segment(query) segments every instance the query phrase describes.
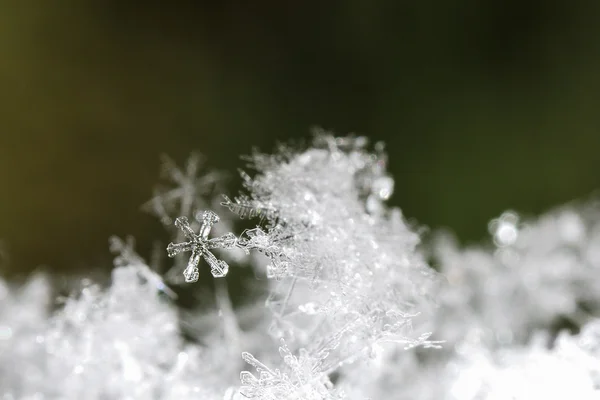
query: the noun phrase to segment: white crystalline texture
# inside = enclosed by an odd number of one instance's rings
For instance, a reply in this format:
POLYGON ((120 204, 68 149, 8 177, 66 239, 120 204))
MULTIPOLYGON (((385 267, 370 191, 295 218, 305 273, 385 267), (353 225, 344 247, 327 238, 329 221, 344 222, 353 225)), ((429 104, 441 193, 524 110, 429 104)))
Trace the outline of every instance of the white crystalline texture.
POLYGON ((448 237, 436 241, 434 251, 437 255, 441 271, 447 278, 449 282, 439 294, 441 306, 434 324, 440 334, 451 343, 461 340, 470 330, 478 331, 482 339, 491 345, 496 344, 524 343, 535 329, 548 329, 560 319, 565 319, 576 325, 584 324, 592 315, 600 316, 600 256, 600 208, 595 201, 583 206, 567 206, 553 211, 534 221, 523 220, 514 212, 508 212, 490 222, 490 229, 495 245, 491 247, 479 246, 460 250, 448 237))
MULTIPOLYGON (((368 356, 379 342, 396 342, 408 347, 420 345, 435 346, 436 342, 429 341, 429 333, 413 329, 412 322, 418 314, 430 312, 434 288, 438 285, 436 276, 415 250, 420 238, 405 223, 399 210, 388 208, 383 201, 391 196, 393 181, 386 173, 386 157, 380 145, 374 153, 367 152, 365 138, 336 138, 322 134, 316 138, 315 147, 300 153, 284 148, 274 156, 256 154, 251 158, 258 172, 252 179, 245 177, 245 183, 248 194, 236 203, 248 216, 250 207, 271 212, 262 212, 266 220, 263 227, 248 231, 241 236, 238 244, 248 250, 256 250, 268 256, 273 262, 267 272, 269 277, 275 278, 267 304, 274 316, 270 332, 273 336, 286 338, 289 346, 319 360, 320 369, 313 371, 317 383, 344 365, 358 362, 368 356)), ((286 381, 277 379, 279 390, 269 386, 269 390, 296 391, 286 381)), ((274 395, 259 390, 255 397, 268 400, 274 395)), ((304 398, 300 391, 285 398, 304 398)), ((231 201, 227 199, 226 205, 235 212, 231 201)))
POLYGON ((147 400, 359 400, 374 399, 423 400, 486 400, 557 399, 600 400, 600 202, 568 205, 532 220, 509 210, 489 223, 490 240, 485 244, 462 248, 448 235, 437 234, 421 248, 419 235, 406 222, 400 210, 387 205, 396 184, 387 171, 387 156, 381 143, 370 148, 365 137, 335 137, 319 131, 308 150, 281 147, 275 155, 255 154, 249 158, 255 174, 241 173, 246 193, 232 198, 223 196, 224 215, 246 218, 257 224, 236 237, 213 211, 196 212, 213 205, 217 176, 198 177, 200 158, 193 156, 184 170, 165 160, 165 169, 176 188, 163 190, 150 203, 164 223, 175 217, 177 233, 167 250, 187 282, 198 280, 200 263, 206 263, 216 279, 228 274, 227 255, 236 251, 253 255, 239 260, 270 265, 254 270, 263 298, 234 308, 225 279, 214 280, 215 293, 202 298, 202 311, 176 308, 176 294, 135 250, 134 240, 109 239, 115 266, 109 288, 86 284, 76 294, 53 304, 49 280, 39 273, 20 286, 0 281, 0 400, 147 400), (434 272, 424 260, 432 258, 440 273, 434 272))
POLYGON ((183 346, 178 330, 177 309, 158 293, 156 282, 161 279, 143 265, 128 265, 116 268, 113 273, 111 286, 105 291, 96 286, 87 286, 75 297, 67 299, 62 309, 49 318, 45 310, 48 297, 48 286, 43 279, 36 277, 20 290, 0 290, 0 335, 0 385, 0 391, 6 399, 120 400, 125 399, 189 400, 196 399, 221 400, 224 392, 234 381, 221 373, 224 369, 210 368, 218 359, 220 363, 235 363, 236 358, 225 357, 223 352, 206 354, 198 345, 183 346))
POLYGON ((342 392, 335 390, 328 377, 321 374, 321 366, 322 360, 311 355, 304 349, 300 349, 299 357, 294 356, 283 342, 279 350, 284 363, 283 370, 277 369, 271 369, 259 361, 249 353, 244 352, 241 357, 256 370, 256 375, 246 371, 242 372, 240 376, 242 384, 239 399, 247 398, 266 400, 337 400, 345 397, 342 392))
POLYGON ((151 270, 147 265, 145 261, 135 250, 135 239, 130 236, 124 241, 116 236, 109 237, 109 250, 115 255, 114 262, 115 267, 135 266, 138 270, 138 274, 141 280, 144 280, 155 286, 156 290, 163 292, 173 299, 178 298, 171 288, 169 288, 156 272, 151 270))
POLYGON ((172 356, 180 345, 177 334, 177 321, 175 311, 160 298, 153 280, 142 278, 148 272, 136 266, 119 267, 113 271, 111 287, 105 292, 93 286, 84 289, 79 298, 69 299, 61 312, 54 317, 52 326, 47 335, 47 342, 49 373, 53 380, 61 383, 67 387, 58 389, 85 398, 117 398, 121 397, 139 398, 150 395, 156 389, 157 379, 169 370, 172 356))
POLYGON ((52 290, 46 275, 36 274, 25 284, 18 288, 12 286, 0 279, 0 393, 12 394, 14 398, 22 398, 35 393, 37 383, 46 379, 44 367, 42 363, 44 359, 44 335, 48 326, 48 315, 52 290))
POLYGON ((466 356, 466 365, 460 365, 460 372, 455 370, 456 380, 451 386, 446 398, 456 400, 492 399, 497 400, 524 400, 535 399, 560 400, 570 398, 585 400, 596 400, 600 398, 600 320, 594 320, 584 327, 581 333, 575 336, 561 333, 551 351, 542 345, 535 343, 526 347, 519 347, 491 353, 483 349, 472 348, 466 356))
MULTIPOLYGON (((432 244, 440 270, 449 281, 437 293, 440 305, 428 327, 445 340, 444 349, 435 355, 418 359, 387 352, 378 369, 361 366, 342 377, 341 385, 375 399, 394 393, 397 399, 513 399, 508 395, 500 395, 516 385, 526 393, 541 393, 539 385, 550 379, 554 385, 547 384, 557 394, 547 398, 562 398, 567 391, 577 395, 577 380, 597 376, 593 367, 590 374, 581 373, 581 368, 589 368, 588 361, 600 359, 597 351, 590 357, 580 357, 565 363, 562 351, 560 357, 548 349, 548 344, 560 348, 570 342, 583 341, 597 344, 600 338, 590 339, 598 329, 597 319, 600 315, 600 229, 600 207, 596 201, 583 205, 571 204, 552 211, 535 220, 523 218, 510 211, 493 220, 489 226, 494 244, 461 248, 444 234, 432 244), (565 328, 565 322, 576 329, 585 326, 581 335, 571 340, 564 333, 555 345, 552 340, 557 329, 565 328), (536 371, 533 366, 516 355, 533 354, 540 364, 538 370, 553 378, 526 377, 536 371), (482 383, 484 372, 487 380, 502 376, 515 381, 497 381, 496 391, 485 393, 486 381, 482 383), (528 345, 536 331, 545 332, 547 337, 542 344, 528 345), (526 376, 519 368, 530 368, 526 376), (559 378, 561 371, 565 371, 564 379, 559 378), (580 378, 570 377, 571 371, 580 378)), ((534 394, 528 397, 519 392, 519 398, 545 398, 534 394)), ((592 392, 596 398, 600 398, 600 393, 592 392)))

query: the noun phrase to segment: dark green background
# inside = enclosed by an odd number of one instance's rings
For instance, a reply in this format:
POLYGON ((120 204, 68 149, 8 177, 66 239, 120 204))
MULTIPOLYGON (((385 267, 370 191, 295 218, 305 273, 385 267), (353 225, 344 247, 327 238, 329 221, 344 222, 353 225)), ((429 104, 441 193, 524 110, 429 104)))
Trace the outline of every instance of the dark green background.
POLYGON ((10 249, 11 263, 2 267, 8 274, 28 272, 42 263, 62 272, 110 264, 106 238, 112 234, 135 234, 145 256, 154 238, 166 239, 158 223, 138 210, 158 179, 159 153, 168 153, 180 162, 194 149, 205 153, 211 166, 234 172, 253 145, 269 151, 277 140, 307 137, 310 126, 319 125, 342 134, 355 132, 386 141, 397 186, 392 202, 402 208, 407 217, 433 228, 448 226, 466 243, 486 236, 486 222, 509 207, 531 215, 572 199, 586 196, 600 186, 600 22, 600 2, 525 0, 485 1, 255 1, 251 2, 53 1, 0 0, 0 236, 10 249))

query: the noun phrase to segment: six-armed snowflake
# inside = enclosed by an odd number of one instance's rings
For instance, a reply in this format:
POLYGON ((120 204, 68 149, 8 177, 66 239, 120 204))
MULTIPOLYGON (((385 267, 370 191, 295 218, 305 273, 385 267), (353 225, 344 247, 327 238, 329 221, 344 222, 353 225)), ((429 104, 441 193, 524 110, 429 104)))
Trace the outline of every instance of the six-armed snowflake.
POLYGON ((176 219, 175 224, 185 235, 190 240, 182 243, 170 243, 167 248, 168 256, 173 257, 182 252, 192 251, 187 267, 184 272, 185 282, 197 282, 199 275, 198 266, 201 256, 211 266, 211 272, 214 277, 223 277, 228 273, 229 267, 225 261, 219 260, 209 251, 212 249, 225 249, 234 247, 237 243, 237 237, 232 233, 228 233, 220 237, 207 239, 213 225, 219 222, 219 218, 217 214, 211 211, 203 211, 201 219, 198 214, 196 219, 202 224, 197 235, 189 224, 187 217, 180 217, 176 219))

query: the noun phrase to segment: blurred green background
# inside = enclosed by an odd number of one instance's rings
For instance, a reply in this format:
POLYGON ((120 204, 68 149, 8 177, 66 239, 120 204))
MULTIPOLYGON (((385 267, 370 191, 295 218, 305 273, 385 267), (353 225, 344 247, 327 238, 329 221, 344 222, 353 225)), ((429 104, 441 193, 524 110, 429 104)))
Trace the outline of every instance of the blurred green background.
POLYGON ((159 154, 166 152, 181 163, 193 149, 206 154, 210 166, 233 172, 243 164, 238 158, 255 147, 270 151, 277 141, 309 137, 309 128, 315 124, 342 134, 353 132, 387 142, 391 169, 397 184, 392 202, 401 207, 407 217, 430 227, 451 227, 464 243, 485 237, 487 221, 509 207, 532 215, 600 188, 600 23, 600 2, 523 0, 487 1, 356 1, 157 2, 65 0, 61 2, 0 0, 0 237, 10 252, 10 264, 2 266, 7 274, 26 273, 43 263, 60 272, 111 264, 106 241, 110 234, 135 235, 145 256, 155 238, 164 239, 164 232, 153 218, 138 211, 158 180, 159 154))

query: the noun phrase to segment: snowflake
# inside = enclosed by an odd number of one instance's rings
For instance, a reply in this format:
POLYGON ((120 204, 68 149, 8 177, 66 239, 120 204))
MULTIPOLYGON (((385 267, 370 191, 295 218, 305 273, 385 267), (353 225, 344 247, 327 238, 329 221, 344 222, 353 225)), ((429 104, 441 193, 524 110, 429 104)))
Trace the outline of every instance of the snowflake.
POLYGON ((282 240, 289 239, 284 236, 278 231, 274 229, 268 234, 259 227, 245 230, 240 237, 238 244, 247 254, 251 250, 255 250, 263 254, 271 260, 271 264, 267 269, 267 277, 271 278, 280 279, 285 275, 289 261, 279 243, 282 240))
POLYGON ((173 186, 155 190, 153 198, 142 205, 142 209, 157 216, 164 225, 170 225, 172 221, 171 215, 190 216, 193 209, 203 208, 207 206, 206 198, 210 199, 221 181, 225 180, 225 173, 209 170, 203 174, 199 174, 204 160, 199 153, 192 153, 188 159, 184 169, 179 167, 172 159, 165 155, 162 156, 162 176, 173 184, 173 186))
POLYGON ((214 277, 223 277, 227 274, 229 267, 225 261, 219 260, 208 250, 219 248, 224 249, 235 247, 237 243, 237 238, 233 233, 229 233, 217 238, 207 239, 213 225, 219 222, 219 216, 215 213, 211 211, 205 211, 202 215, 202 219, 197 218, 201 225, 198 235, 196 234, 189 224, 188 218, 184 216, 176 219, 175 226, 179 228, 189 240, 188 242, 178 243, 170 243, 167 248, 168 256, 173 257, 182 252, 192 251, 186 270, 183 272, 186 282, 196 282, 199 276, 198 265, 201 255, 211 268, 211 272, 214 277))
POLYGON ((323 355, 313 356, 304 349, 299 349, 299 356, 294 355, 282 339, 279 351, 280 355, 284 362, 283 370, 270 368, 256 359, 253 355, 247 352, 242 352, 242 358, 256 369, 258 377, 248 371, 241 371, 240 378, 242 385, 240 392, 244 398, 264 400, 332 400, 341 399, 345 397, 343 392, 335 390, 333 385, 326 374, 322 372, 321 367, 323 355))

